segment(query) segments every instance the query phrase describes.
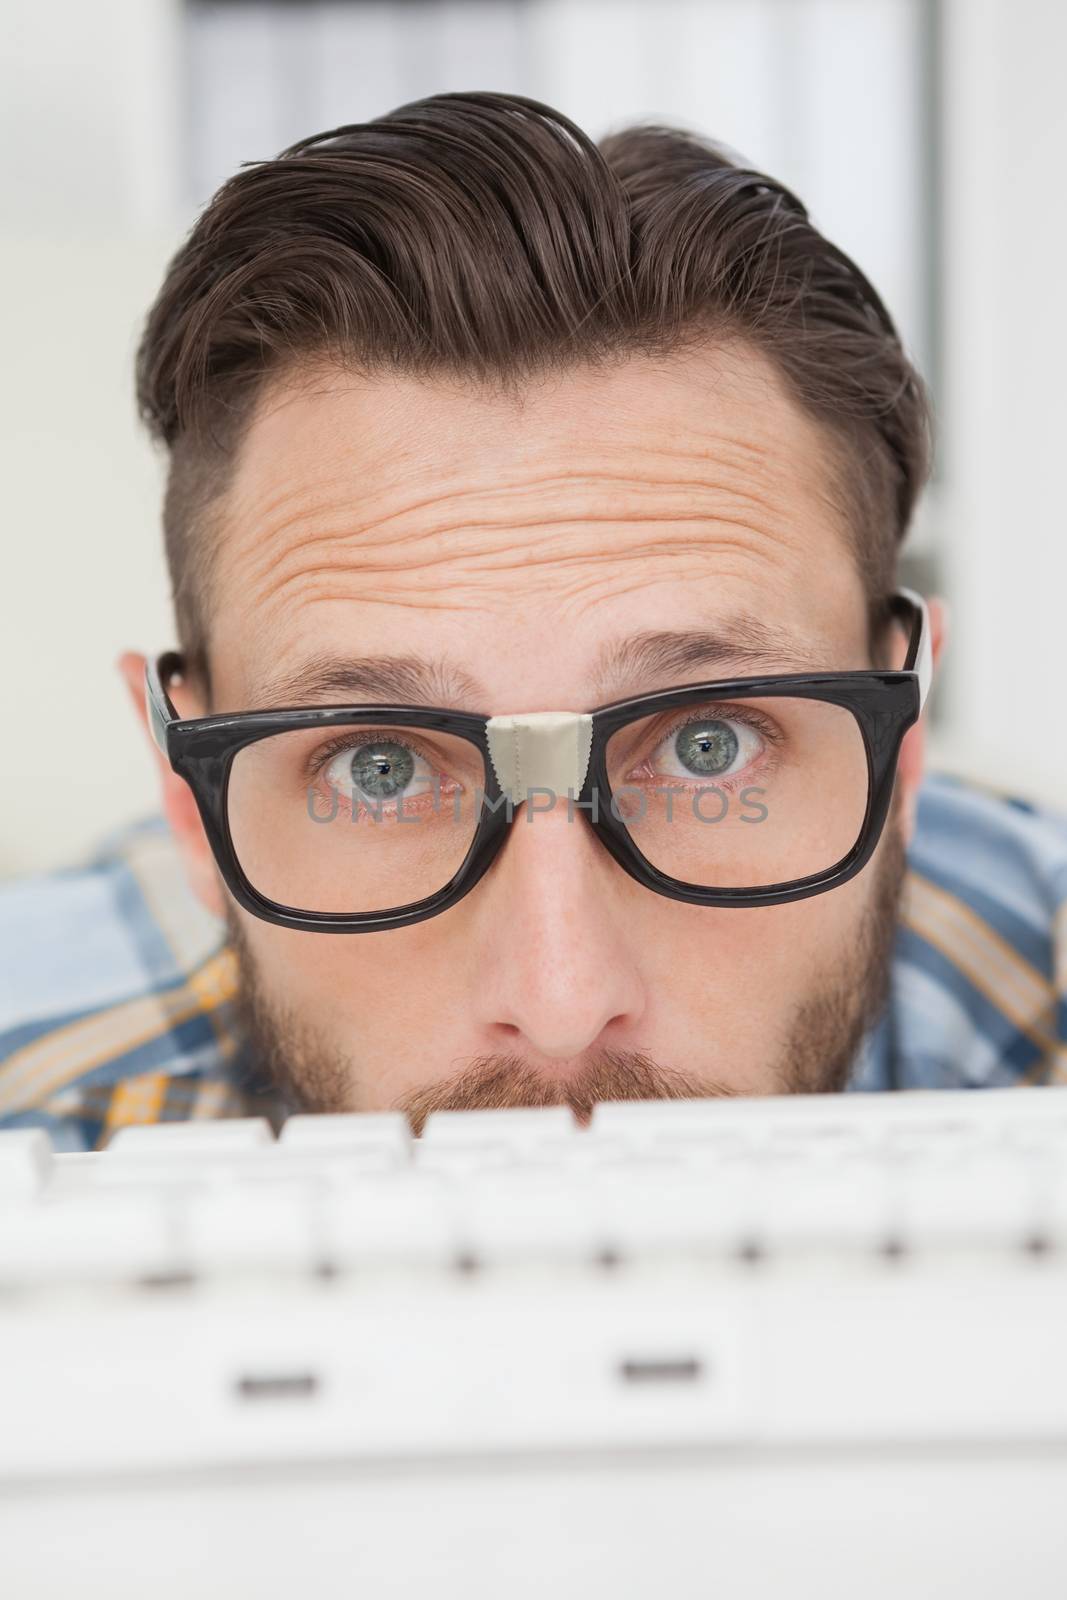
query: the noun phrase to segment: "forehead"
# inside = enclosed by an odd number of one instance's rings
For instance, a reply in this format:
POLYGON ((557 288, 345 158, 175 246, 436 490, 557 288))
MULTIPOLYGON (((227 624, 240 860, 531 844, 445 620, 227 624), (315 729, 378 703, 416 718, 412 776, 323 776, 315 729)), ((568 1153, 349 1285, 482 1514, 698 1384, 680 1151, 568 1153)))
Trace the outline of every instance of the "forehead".
POLYGON ((723 608, 800 632, 812 650, 858 624, 863 601, 835 461, 822 428, 794 402, 772 364, 751 348, 737 343, 652 359, 641 357, 550 375, 507 396, 468 384, 398 375, 355 376, 335 368, 306 369, 268 386, 245 434, 218 522, 212 639, 213 677, 235 704, 244 703, 267 665, 297 668, 308 653, 358 645, 368 653, 432 647, 458 664, 491 652, 499 670, 549 681, 545 652, 580 675, 584 644, 600 652, 608 636, 646 626, 711 624, 723 608))

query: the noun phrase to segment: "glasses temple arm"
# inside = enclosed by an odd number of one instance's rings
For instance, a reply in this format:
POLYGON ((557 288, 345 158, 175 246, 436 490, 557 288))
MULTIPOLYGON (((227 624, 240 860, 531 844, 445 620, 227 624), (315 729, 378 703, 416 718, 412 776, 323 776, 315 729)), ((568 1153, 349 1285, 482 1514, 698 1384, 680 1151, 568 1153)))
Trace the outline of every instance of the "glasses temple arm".
POLYGON ((145 664, 145 704, 148 723, 154 742, 164 755, 168 755, 166 731, 169 724, 180 719, 165 686, 183 667, 183 659, 178 652, 168 651, 154 660, 150 658, 145 664))
POLYGON ((894 614, 909 632, 909 644, 903 670, 914 671, 917 675, 919 695, 919 709, 921 714, 928 696, 933 677, 933 662, 930 623, 928 609, 924 600, 917 592, 901 587, 893 595, 891 603, 894 614))

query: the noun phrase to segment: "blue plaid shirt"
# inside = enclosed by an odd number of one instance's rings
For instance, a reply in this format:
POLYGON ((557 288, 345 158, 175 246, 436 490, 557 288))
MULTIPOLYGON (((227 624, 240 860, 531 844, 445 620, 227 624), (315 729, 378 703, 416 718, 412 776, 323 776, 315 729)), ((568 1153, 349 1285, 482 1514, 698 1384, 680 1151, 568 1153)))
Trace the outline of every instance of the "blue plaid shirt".
MULTIPOLYGON (((112 835, 88 864, 12 881, 0 888, 0 1127, 44 1125, 59 1149, 93 1149, 123 1125, 173 1119, 285 1113, 249 1058, 235 1012, 236 968, 223 925, 202 910, 189 888, 164 820, 152 817, 112 835)), ((971 1087, 1067 1082, 1067 816, 955 779, 932 774, 923 784, 902 899, 888 1007, 857 1054, 850 1089, 971 1087)))

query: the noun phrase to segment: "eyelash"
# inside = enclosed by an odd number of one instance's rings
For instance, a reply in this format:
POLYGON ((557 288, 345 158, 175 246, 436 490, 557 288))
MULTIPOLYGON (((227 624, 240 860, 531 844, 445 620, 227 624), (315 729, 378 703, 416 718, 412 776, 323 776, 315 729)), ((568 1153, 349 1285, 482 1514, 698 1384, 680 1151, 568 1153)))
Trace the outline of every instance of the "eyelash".
POLYGON ((380 733, 374 729, 357 729, 335 737, 316 749, 308 761, 308 770, 311 777, 316 777, 335 755, 349 749, 357 749, 363 744, 373 742, 376 734, 378 738, 401 746, 423 761, 428 759, 415 745, 389 728, 383 728, 380 733))
POLYGON ((707 707, 697 708, 697 714, 688 712, 677 720, 656 739, 656 748, 683 728, 697 722, 711 719, 741 722, 757 731, 770 745, 781 744, 783 736, 781 730, 763 714, 743 705, 714 704, 710 711, 707 707))

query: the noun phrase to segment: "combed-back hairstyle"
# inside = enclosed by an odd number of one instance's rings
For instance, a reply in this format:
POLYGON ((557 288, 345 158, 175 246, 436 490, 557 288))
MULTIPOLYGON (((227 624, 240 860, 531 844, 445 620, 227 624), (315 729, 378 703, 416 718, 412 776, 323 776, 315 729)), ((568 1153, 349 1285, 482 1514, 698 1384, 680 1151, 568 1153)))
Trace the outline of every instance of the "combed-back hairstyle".
POLYGON ((294 366, 326 358, 361 372, 459 378, 512 394, 537 374, 639 354, 664 354, 702 340, 741 336, 773 362, 803 410, 821 422, 838 476, 852 542, 876 627, 902 540, 931 463, 932 423, 929 396, 875 290, 855 265, 817 230, 800 200, 775 179, 740 165, 712 141, 660 124, 633 126, 595 143, 559 111, 523 96, 473 92, 432 95, 376 119, 305 138, 275 158, 246 166, 220 188, 175 256, 148 316, 136 363, 141 417, 171 453, 163 524, 180 641, 191 671, 210 687, 211 576, 219 507, 240 438, 264 381, 294 366))

